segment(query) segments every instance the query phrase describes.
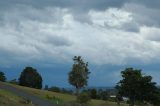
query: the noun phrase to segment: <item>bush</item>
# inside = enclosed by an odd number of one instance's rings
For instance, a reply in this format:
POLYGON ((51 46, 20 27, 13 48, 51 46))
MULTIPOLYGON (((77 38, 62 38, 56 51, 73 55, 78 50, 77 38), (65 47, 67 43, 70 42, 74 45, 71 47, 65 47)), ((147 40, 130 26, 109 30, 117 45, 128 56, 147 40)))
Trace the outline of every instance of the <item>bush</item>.
POLYGON ((93 99, 97 99, 97 90, 95 89, 91 89, 90 92, 90 97, 93 99))
POLYGON ((6 80, 5 74, 2 72, 0 72, 0 81, 5 82, 6 80))
POLYGON ((61 92, 61 89, 58 87, 55 86, 47 89, 50 91, 57 92, 61 92))
POLYGON ((81 104, 86 104, 91 100, 89 95, 87 94, 89 93, 81 93, 81 94, 77 96, 77 102, 81 104))
POLYGON ((100 89, 99 91, 98 89, 97 97, 98 99, 103 100, 107 100, 109 97, 109 92, 106 90, 104 90, 100 89))

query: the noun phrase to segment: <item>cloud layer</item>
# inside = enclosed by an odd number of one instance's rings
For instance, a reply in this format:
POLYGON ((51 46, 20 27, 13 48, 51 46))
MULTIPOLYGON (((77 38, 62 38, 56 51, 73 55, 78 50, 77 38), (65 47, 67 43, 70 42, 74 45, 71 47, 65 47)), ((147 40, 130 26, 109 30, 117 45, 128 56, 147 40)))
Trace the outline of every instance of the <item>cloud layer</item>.
POLYGON ((77 13, 72 12, 72 9, 68 8, 52 7, 47 7, 39 9, 33 7, 28 5, 18 5, 1 13, 0 35, 1 39, 0 46, 1 53, 1 57, 10 57, 6 62, 18 61, 21 62, 38 60, 45 61, 48 59, 48 62, 52 60, 57 61, 66 61, 75 55, 81 55, 87 59, 90 62, 94 64, 126 64, 132 62, 136 62, 149 63, 156 59, 157 61, 159 60, 160 48, 159 38, 160 33, 158 15, 158 9, 153 9, 148 8, 142 5, 127 3, 120 8, 111 7, 104 10, 91 9, 86 13, 81 16, 89 19, 83 22, 76 18, 77 13), (152 15, 156 16, 154 20, 152 15), (143 15, 145 17, 142 19, 143 15))
MULTIPOLYGON (((125 0, 98 0, 100 1, 92 0, 80 0, 82 1, 68 0, 59 1, 57 0, 39 0, 38 2, 35 0, 29 0, 25 1, 14 0, 11 2, 10 0, 6 0, 0 3, 0 36, 1 40, 0 45, 0 64, 4 67, 11 67, 17 65, 28 65, 32 64, 43 67, 50 67, 54 64, 61 64, 65 63, 70 64, 71 58, 75 55, 80 55, 84 57, 86 61, 95 66, 111 65, 116 66, 121 66, 145 64, 146 65, 155 64, 159 64, 160 58, 160 17, 159 13, 160 9, 158 5, 160 1, 138 0, 131 1, 125 0)), ((106 72, 101 69, 99 69, 103 71, 98 71, 96 70, 92 74, 93 78, 97 76, 93 75, 102 75, 106 72)), ((112 70, 115 77, 118 77, 117 72, 112 70)), ((106 76, 105 76, 98 80, 106 80, 106 76)))

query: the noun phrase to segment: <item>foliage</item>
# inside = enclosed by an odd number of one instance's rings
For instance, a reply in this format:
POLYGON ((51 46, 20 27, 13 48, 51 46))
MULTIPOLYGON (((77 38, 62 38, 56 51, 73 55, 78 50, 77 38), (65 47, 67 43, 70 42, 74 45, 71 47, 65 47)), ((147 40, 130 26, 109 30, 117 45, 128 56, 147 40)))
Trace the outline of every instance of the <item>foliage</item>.
POLYGON ((68 90, 64 88, 61 88, 54 86, 52 87, 51 87, 47 89, 44 90, 46 90, 54 92, 60 93, 73 94, 73 91, 72 90, 68 90))
POLYGON ((109 91, 108 90, 104 90, 100 89, 99 90, 92 88, 94 89, 87 89, 86 91, 86 89, 81 92, 84 93, 88 93, 91 99, 95 99, 104 100, 108 100, 109 96, 109 91))
POLYGON ((121 72, 122 76, 122 80, 120 80, 116 87, 117 88, 119 92, 118 93, 123 96, 128 97, 130 100, 130 105, 133 106, 134 106, 136 100, 137 101, 141 101, 143 103, 144 101, 151 102, 155 96, 154 95, 156 91, 157 87, 155 85, 157 84, 154 82, 152 82, 152 78, 153 77, 149 76, 142 75, 141 70, 139 70, 131 68, 126 68, 125 70, 121 72))
POLYGON ((153 104, 155 106, 159 106, 160 102, 160 89, 157 89, 153 94, 153 95, 150 102, 152 103, 150 104, 153 104))
POLYGON ((123 99, 121 94, 117 93, 116 95, 116 99, 117 105, 120 105, 120 103, 123 99))
POLYGON ((5 82, 6 80, 5 74, 2 72, 0 72, 0 81, 5 82))
POLYGON ((64 88, 62 88, 61 91, 61 93, 72 94, 73 94, 73 91, 72 90, 68 90, 64 88))
POLYGON ((81 93, 81 94, 77 96, 77 102, 81 104, 85 104, 89 102, 90 100, 90 95, 89 97, 88 93, 81 93))
POLYGON ((76 92, 78 96, 79 92, 79 91, 82 87, 87 86, 87 79, 89 78, 88 76, 90 72, 89 71, 88 67, 88 63, 85 63, 81 58, 81 56, 75 56, 73 59, 74 63, 72 67, 71 73, 70 71, 69 73, 69 77, 68 79, 70 84, 74 86, 75 86, 75 87, 77 91, 76 92))
POLYGON ((41 75, 37 72, 37 70, 31 67, 26 67, 21 73, 19 80, 19 83, 20 85, 30 87, 40 89, 42 88, 42 79, 41 75))
POLYGON ((48 89, 50 91, 57 92, 61 92, 61 89, 58 87, 55 86, 48 89))
POLYGON ((90 97, 93 99, 97 99, 97 90, 95 89, 91 89, 90 92, 90 97))
POLYGON ((99 89, 97 94, 97 98, 103 100, 107 100, 109 98, 109 94, 107 90, 105 90, 99 89))

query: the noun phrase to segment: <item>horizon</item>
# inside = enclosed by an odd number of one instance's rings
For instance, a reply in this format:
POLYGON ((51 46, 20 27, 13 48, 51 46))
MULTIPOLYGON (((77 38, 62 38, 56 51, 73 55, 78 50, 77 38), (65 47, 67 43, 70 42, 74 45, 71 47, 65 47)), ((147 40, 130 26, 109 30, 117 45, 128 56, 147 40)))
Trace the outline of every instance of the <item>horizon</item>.
POLYGON ((6 74, 7 80, 18 79, 21 72, 26 66, 30 66, 36 69, 43 76, 43 86, 47 85, 51 86, 66 87, 72 87, 68 82, 68 74, 72 67, 73 62, 72 59, 75 56, 82 56, 85 62, 89 62, 89 69, 91 73, 89 77, 88 86, 94 86, 99 87, 104 86, 108 87, 113 86, 121 79, 121 71, 128 67, 132 67, 136 69, 141 69, 145 75, 150 75, 153 77, 153 81, 160 85, 160 77, 159 79, 160 71, 160 13, 159 0, 149 1, 151 0, 133 0, 135 1, 125 0, 120 1, 114 0, 98 0, 100 1, 92 0, 65 0, 61 1, 57 0, 11 0, 6 0, 0 2, 0 36, 1 40, 0 45, 0 71, 2 71, 6 74))

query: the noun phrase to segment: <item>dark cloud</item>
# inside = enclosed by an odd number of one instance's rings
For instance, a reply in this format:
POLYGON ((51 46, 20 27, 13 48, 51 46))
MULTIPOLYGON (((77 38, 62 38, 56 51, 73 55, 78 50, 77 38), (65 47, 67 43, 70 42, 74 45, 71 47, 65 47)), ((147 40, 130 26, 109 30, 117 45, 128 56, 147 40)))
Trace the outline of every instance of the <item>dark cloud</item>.
POLYGON ((50 6, 55 6, 65 8, 73 8, 77 10, 85 11, 90 9, 103 10, 109 7, 120 7, 124 5, 126 3, 134 3, 144 5, 150 8, 160 8, 159 5, 160 5, 160 1, 158 0, 153 0, 155 1, 149 0, 132 0, 134 1, 128 0, 4 0, 0 2, 0 8, 3 9, 7 9, 15 7, 17 5, 28 5, 39 8, 42 8, 50 6))
MULTIPOLYGON (((66 8, 70 9, 70 12, 72 12, 74 18, 82 22, 86 22, 90 23, 89 17, 88 15, 88 11, 91 10, 103 11, 110 7, 115 8, 122 8, 124 5, 129 4, 136 4, 136 5, 129 5, 126 10, 135 13, 134 16, 138 22, 138 23, 149 26, 160 26, 160 23, 159 18, 160 20, 159 9, 160 1, 158 0, 153 0, 155 1, 149 0, 132 0, 134 1, 128 0, 4 0, 0 2, 0 20, 2 20, 2 12, 8 12, 3 10, 5 10, 17 8, 17 9, 21 9, 23 10, 20 10, 25 12, 21 14, 27 14, 27 11, 24 9, 21 8, 31 7, 32 8, 37 8, 40 10, 32 12, 35 14, 31 15, 30 13, 30 18, 37 19, 35 20, 39 19, 41 21, 48 21, 47 17, 44 18, 42 15, 48 15, 46 14, 41 14, 41 11, 43 11, 43 8, 49 7, 53 7, 66 8), (137 5, 141 5, 141 7, 139 6, 140 7, 135 6, 137 5)), ((125 29, 131 31, 138 31, 139 29, 137 26, 137 24, 133 25, 127 24, 125 25, 130 27, 124 28, 125 29)), ((52 19, 56 21, 58 20, 56 19, 52 19)))
POLYGON ((124 2, 126 0, 97 0, 99 1, 95 0, 62 0, 64 1, 60 0, 4 0, 6 1, 1 1, 1 2, 0 6, 4 8, 8 8, 13 7, 18 4, 25 5, 29 5, 39 8, 49 6, 54 6, 66 8, 65 7, 75 8, 85 11, 85 9, 92 9, 90 8, 97 9, 106 9, 108 7, 117 7, 121 6, 124 2))
POLYGON ((70 42, 67 38, 63 38, 60 36, 48 36, 50 37, 46 37, 48 38, 43 41, 46 43, 48 43, 54 46, 59 46, 57 47, 62 46, 71 46, 72 45, 71 40, 70 42))
POLYGON ((132 0, 133 3, 140 4, 145 6, 149 8, 160 8, 160 0, 132 0))

